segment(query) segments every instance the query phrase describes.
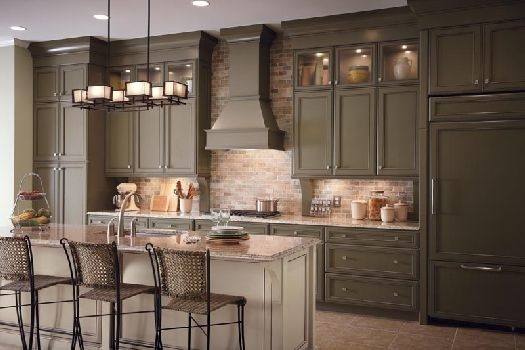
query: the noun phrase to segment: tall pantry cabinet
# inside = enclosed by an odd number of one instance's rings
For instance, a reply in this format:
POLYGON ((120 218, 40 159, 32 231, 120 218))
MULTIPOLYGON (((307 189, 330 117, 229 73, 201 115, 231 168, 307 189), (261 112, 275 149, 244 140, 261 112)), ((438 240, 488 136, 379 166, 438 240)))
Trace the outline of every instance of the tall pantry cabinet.
POLYGON ((33 57, 34 67, 34 119, 33 123, 34 163, 34 171, 41 176, 47 194, 53 217, 52 222, 66 224, 84 224, 86 211, 109 208, 112 185, 104 176, 104 158, 99 156, 104 153, 105 145, 104 141, 105 119, 105 112, 81 110, 71 105, 71 90, 78 88, 84 88, 89 84, 100 84, 104 83, 106 43, 91 37, 82 38, 33 43, 29 47, 33 57))

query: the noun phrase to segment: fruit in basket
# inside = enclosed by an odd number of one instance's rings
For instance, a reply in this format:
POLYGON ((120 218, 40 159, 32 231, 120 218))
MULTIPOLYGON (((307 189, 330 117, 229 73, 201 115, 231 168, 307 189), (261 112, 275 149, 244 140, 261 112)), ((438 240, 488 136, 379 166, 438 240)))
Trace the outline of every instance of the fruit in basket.
POLYGON ((38 215, 34 209, 28 209, 26 210, 25 210, 20 214, 17 217, 18 221, 24 221, 29 220, 33 218, 38 215))
POLYGON ((29 192, 23 191, 22 191, 18 193, 18 197, 27 200, 34 200, 42 198, 45 194, 39 191, 34 190, 29 192))
POLYGON ((45 208, 40 208, 37 213, 36 215, 37 217, 41 217, 43 216, 49 218, 51 217, 51 211, 49 209, 45 208))
POLYGON ((49 223, 50 221, 50 219, 48 217, 44 216, 41 216, 34 218, 30 221, 34 221, 38 224, 36 225, 45 225, 49 223))

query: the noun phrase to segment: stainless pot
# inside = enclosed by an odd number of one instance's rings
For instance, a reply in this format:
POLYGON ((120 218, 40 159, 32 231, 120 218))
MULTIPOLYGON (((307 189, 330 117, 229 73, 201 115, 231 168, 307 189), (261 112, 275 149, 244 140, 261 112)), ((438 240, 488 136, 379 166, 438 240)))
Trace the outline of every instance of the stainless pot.
POLYGON ((278 211, 277 206, 278 200, 276 199, 270 200, 272 199, 261 200, 263 199, 257 199, 256 202, 256 211, 259 212, 274 212, 278 211))

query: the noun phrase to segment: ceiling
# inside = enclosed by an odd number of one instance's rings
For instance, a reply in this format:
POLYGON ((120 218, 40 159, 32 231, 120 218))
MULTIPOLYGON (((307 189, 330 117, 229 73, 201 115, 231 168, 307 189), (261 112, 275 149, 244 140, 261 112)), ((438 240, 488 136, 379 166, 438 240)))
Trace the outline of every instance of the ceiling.
MULTIPOLYGON (((265 23, 278 27, 280 22, 284 20, 306 18, 400 6, 406 6, 406 0, 210 0, 210 7, 198 8, 192 5, 190 0, 151 0, 152 12, 152 35, 157 35, 202 30, 213 33, 222 28, 244 25, 265 23)), ((29 41, 40 41, 85 36, 106 37, 107 22, 94 19, 93 14, 105 14, 107 9, 107 0, 0 0, 0 43, 12 42, 13 38, 29 41), (26 27, 28 31, 20 32, 11 31, 9 27, 14 25, 26 27)), ((147 4, 146 0, 112 0, 111 8, 112 16, 111 28, 112 38, 126 39, 146 36, 146 24, 147 4)))

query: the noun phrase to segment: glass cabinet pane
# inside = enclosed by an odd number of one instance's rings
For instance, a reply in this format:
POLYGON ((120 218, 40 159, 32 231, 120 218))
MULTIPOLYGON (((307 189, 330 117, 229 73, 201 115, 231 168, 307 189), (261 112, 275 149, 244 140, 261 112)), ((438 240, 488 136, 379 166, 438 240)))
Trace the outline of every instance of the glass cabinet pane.
POLYGON ((125 83, 132 81, 132 71, 131 67, 112 67, 109 72, 110 80, 110 86, 114 89, 120 90, 125 89, 125 83))
POLYGON ((338 54, 338 85, 343 85, 364 84, 371 83, 373 79, 373 74, 374 48, 370 46, 364 46, 362 47, 356 46, 349 48, 339 49, 338 54))
POLYGON ((177 62, 179 63, 166 63, 166 81, 175 81, 187 84, 188 86, 188 90, 189 94, 193 94, 193 63, 187 62, 183 63, 177 62))
MULTIPOLYGON (((163 64, 150 64, 150 73, 149 80, 153 86, 162 86, 163 82, 163 64)), ((137 81, 148 81, 147 73, 147 69, 146 65, 137 66, 137 81)))
POLYGON ((418 45, 414 43, 406 43, 400 42, 393 44, 386 44, 381 47, 381 60, 382 72, 381 76, 383 81, 387 82, 391 81, 412 80, 418 80, 418 45))
POLYGON ((331 83, 330 62, 330 51, 321 51, 319 52, 298 53, 297 58, 297 86, 304 87, 330 85, 331 83))

